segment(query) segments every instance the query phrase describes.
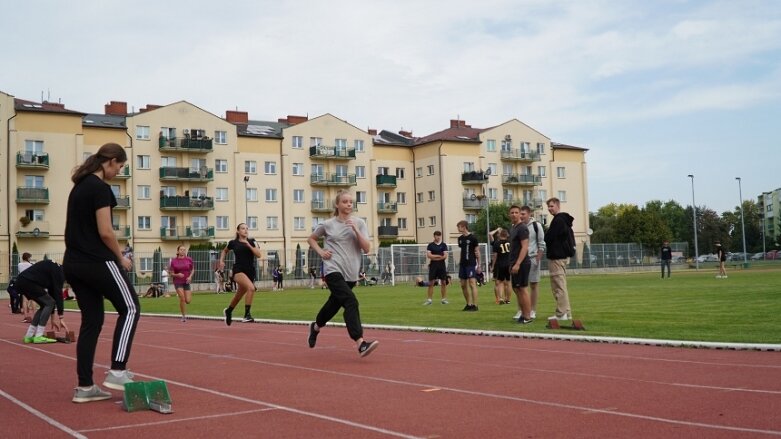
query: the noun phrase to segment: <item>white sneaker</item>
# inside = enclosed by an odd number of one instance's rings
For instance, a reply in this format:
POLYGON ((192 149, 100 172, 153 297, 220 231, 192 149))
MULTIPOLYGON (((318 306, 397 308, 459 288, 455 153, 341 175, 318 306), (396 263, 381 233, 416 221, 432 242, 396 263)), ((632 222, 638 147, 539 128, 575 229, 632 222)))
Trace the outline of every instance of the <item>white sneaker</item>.
POLYGON ((441 299, 441 304, 447 305, 448 303, 449 305, 449 301, 446 299, 441 299))
POLYGON ((560 317, 555 316, 552 316, 548 317, 548 320, 570 320, 570 316, 567 314, 565 314, 560 317))
POLYGON ((118 371, 109 370, 106 374, 106 377, 103 383, 104 386, 110 388, 114 390, 120 390, 124 391, 124 384, 133 382, 133 374, 126 370, 118 371))
POLYGON ((532 319, 536 319, 536 313, 535 311, 531 311, 530 314, 530 318, 532 319))
POLYGON ((432 300, 430 299, 428 299, 421 305, 426 306, 430 305, 432 304, 432 300))
POLYGON ((513 318, 515 320, 517 320, 522 317, 522 311, 518 311, 513 318))

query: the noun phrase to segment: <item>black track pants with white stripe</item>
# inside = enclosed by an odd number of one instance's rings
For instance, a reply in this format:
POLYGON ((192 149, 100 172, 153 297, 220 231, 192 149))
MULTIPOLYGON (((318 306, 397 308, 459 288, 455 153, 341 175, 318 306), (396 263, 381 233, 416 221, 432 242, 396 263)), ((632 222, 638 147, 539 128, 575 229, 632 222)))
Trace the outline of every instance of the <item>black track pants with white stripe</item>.
POLYGON ((111 369, 124 370, 128 361, 133 340, 140 314, 139 300, 125 270, 114 261, 106 261, 99 263, 80 263, 68 262, 63 266, 66 279, 73 289, 81 312, 81 323, 77 346, 77 371, 79 386, 92 386, 93 382, 93 366, 98 339, 104 322, 104 297, 111 303, 119 315, 114 332, 112 348, 111 369))

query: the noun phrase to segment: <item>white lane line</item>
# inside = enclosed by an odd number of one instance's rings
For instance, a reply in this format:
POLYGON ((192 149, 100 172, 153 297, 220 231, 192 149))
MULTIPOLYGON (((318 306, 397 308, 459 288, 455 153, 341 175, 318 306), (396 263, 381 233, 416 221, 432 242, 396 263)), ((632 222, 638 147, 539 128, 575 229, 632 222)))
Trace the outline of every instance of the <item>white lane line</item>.
POLYGON ((154 426, 207 419, 220 418, 257 413, 277 410, 274 408, 260 408, 262 409, 249 410, 219 414, 199 416, 195 417, 183 418, 153 422, 130 424, 108 427, 103 428, 85 429, 79 430, 83 433, 133 428, 142 427, 154 426))
POLYGON ((66 433, 75 438, 83 439, 87 439, 87 437, 50 417, 41 412, 0 389, 0 395, 27 411, 33 415, 43 420, 50 425, 66 433))

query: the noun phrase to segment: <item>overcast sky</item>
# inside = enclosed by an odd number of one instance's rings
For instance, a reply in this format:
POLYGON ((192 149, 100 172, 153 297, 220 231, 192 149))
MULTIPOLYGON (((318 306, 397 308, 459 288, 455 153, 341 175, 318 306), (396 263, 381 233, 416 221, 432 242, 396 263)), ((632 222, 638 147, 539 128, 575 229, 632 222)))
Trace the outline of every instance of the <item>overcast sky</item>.
POLYGON ((229 109, 247 111, 253 120, 275 120, 288 114, 314 117, 328 112, 363 129, 411 130, 418 137, 449 127, 449 119, 461 118, 474 127, 489 127, 517 118, 557 142, 588 148, 589 209, 593 211, 610 202, 642 204, 651 199, 672 200, 690 206, 693 190, 687 174, 695 174, 695 201, 720 213, 739 205, 739 176, 744 200, 781 186, 781 1, 772 0, 688 1, 684 0, 566 1, 541 0, 235 1, 58 1, 0 1, 2 55, 0 90, 22 99, 62 101, 71 110, 100 113, 110 100, 126 101, 133 108, 185 100, 219 116, 229 109))

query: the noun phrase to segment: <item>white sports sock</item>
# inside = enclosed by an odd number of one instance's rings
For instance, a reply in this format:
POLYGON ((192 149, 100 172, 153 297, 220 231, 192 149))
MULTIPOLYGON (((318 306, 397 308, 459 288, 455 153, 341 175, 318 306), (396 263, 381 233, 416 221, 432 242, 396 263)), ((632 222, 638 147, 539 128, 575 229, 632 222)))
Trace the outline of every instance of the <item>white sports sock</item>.
POLYGON ((25 337, 32 337, 35 335, 36 327, 37 326, 31 325, 30 325, 27 330, 25 337))
POLYGON ((43 336, 46 328, 44 327, 46 326, 37 326, 35 330, 35 336, 43 336))

